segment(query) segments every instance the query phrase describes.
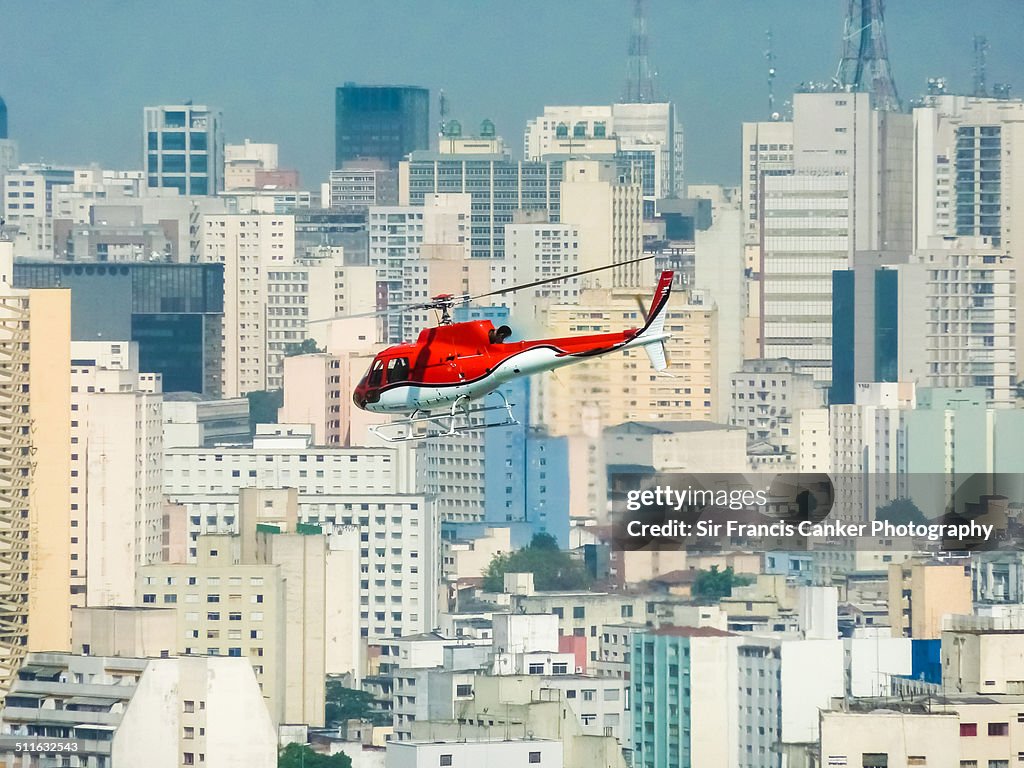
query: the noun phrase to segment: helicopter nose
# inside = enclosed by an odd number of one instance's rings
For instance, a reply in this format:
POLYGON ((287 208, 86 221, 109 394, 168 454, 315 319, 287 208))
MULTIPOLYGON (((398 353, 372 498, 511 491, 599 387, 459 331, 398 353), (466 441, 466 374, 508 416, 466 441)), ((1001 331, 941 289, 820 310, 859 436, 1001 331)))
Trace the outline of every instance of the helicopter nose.
POLYGON ((361 409, 364 409, 366 403, 366 399, 362 392, 357 389, 353 394, 353 401, 356 406, 361 409))

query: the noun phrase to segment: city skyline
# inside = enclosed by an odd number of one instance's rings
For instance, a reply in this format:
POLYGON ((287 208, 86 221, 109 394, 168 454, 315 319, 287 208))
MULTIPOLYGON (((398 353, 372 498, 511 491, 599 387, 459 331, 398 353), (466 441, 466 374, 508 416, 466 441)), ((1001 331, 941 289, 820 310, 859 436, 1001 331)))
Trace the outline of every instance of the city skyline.
MULTIPOLYGON (((541 113, 545 104, 610 103, 618 99, 625 84, 630 5, 624 0, 595 0, 585 17, 569 5, 518 4, 514 13, 488 0, 470 7, 394 0, 382 6, 301 4, 298 8, 260 10, 230 2, 214 20, 192 1, 176 5, 178 13, 170 17, 157 6, 128 6, 114 2, 61 8, 62 23, 51 26, 49 44, 63 52, 61 58, 32 56, 42 30, 54 19, 53 4, 12 3, 5 11, 9 57, 0 85, 10 112, 10 135, 20 142, 22 161, 61 164, 92 162, 125 169, 141 167, 140 126, 143 106, 189 100, 223 110, 227 141, 276 141, 282 146, 282 165, 299 169, 306 187, 324 180, 333 164, 333 90, 346 82, 417 84, 431 89, 432 131, 436 129, 438 91, 445 90, 454 116, 471 132, 489 117, 517 156, 527 120, 541 113), (600 56, 577 54, 583 47, 566 45, 565 31, 571 28, 600 56), (109 55, 93 56, 97 34, 119 42, 109 55), (379 56, 382 38, 391 40, 401 57, 379 56), (459 44, 439 54, 437 42, 452 39, 459 44), (137 31, 160 28, 161 39, 137 31), (377 28, 377 36, 358 32, 377 28)), ((654 0, 646 5, 657 96, 675 101, 686 132, 685 164, 690 182, 738 183, 740 171, 735 149, 742 120, 767 119, 766 29, 773 29, 776 105, 785 105, 800 82, 829 80, 839 63, 845 2, 811 3, 794 0, 772 4, 732 3, 728 12, 706 0, 686 5, 654 0)), ((944 0, 927 4, 889 3, 886 9, 890 58, 901 97, 906 101, 923 93, 928 76, 944 76, 953 92, 968 92, 972 84, 973 33, 988 37, 987 83, 1008 82, 1024 88, 1024 65, 1013 58, 1014 43, 1024 32, 1024 17, 1010 0, 995 0, 971 11, 973 18, 965 24, 960 3, 944 0)))

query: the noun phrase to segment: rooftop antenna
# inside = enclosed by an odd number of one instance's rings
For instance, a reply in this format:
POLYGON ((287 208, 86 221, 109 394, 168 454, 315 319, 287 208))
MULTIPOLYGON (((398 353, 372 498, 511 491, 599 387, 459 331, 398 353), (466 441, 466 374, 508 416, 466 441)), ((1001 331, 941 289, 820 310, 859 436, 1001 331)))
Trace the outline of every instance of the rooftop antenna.
POLYGON ((655 102, 653 76, 648 56, 649 48, 645 8, 645 0, 633 0, 633 15, 627 61, 627 75, 625 91, 623 99, 624 103, 650 103, 655 102))
POLYGON ((843 38, 843 52, 833 85, 842 90, 871 93, 874 107, 884 111, 901 111, 901 106, 888 57, 885 33, 883 0, 849 0, 843 38))
POLYGON ((438 97, 439 115, 440 126, 439 133, 443 134, 445 130, 446 120, 449 113, 449 100, 444 90, 440 89, 438 97))
POLYGON ((775 108, 774 83, 776 75, 775 58, 773 47, 773 34, 771 29, 766 30, 767 46, 765 53, 765 58, 768 65, 767 72, 769 116, 771 120, 776 120, 780 117, 775 108))
POLYGON ((973 40, 974 57, 973 74, 973 96, 978 97, 988 97, 987 88, 987 56, 989 48, 986 36, 979 34, 975 34, 973 40))

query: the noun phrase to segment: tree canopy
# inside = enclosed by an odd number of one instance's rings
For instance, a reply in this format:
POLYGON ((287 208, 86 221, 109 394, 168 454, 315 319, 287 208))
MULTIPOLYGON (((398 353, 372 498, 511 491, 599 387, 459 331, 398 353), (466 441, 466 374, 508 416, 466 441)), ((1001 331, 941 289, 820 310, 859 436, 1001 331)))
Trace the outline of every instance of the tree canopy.
POLYGON ((328 756, 313 751, 309 746, 292 742, 279 751, 278 768, 351 768, 352 763, 350 757, 342 753, 328 756))
POLYGON ((325 721, 330 725, 334 725, 350 720, 367 720, 376 725, 387 725, 391 723, 391 719, 388 714, 377 708, 375 698, 369 693, 362 690, 347 688, 339 680, 327 680, 325 692, 325 721))
POLYGON ((749 584, 753 580, 748 576, 735 574, 731 566, 720 572, 717 566, 711 566, 710 570, 703 570, 699 571, 692 586, 691 593, 693 597, 709 600, 718 600, 722 598, 731 596, 733 587, 749 584))
POLYGON ((255 433, 255 424, 270 424, 277 423, 279 409, 283 403, 283 390, 269 390, 267 391, 253 391, 246 394, 249 404, 249 410, 250 432, 255 433))
POLYGON ((294 356, 299 355, 321 353, 326 350, 319 348, 314 340, 310 338, 306 338, 301 343, 290 343, 285 346, 284 356, 294 356))
POLYGON ((534 585, 538 591, 588 589, 592 581, 583 563, 560 550, 556 540, 547 533, 537 533, 529 545, 514 552, 500 554, 494 557, 484 573, 484 590, 490 592, 501 592, 504 587, 504 577, 506 573, 533 573, 534 585))
POLYGON ((927 524, 929 520, 910 498, 901 497, 894 499, 876 510, 876 519, 883 522, 888 522, 894 525, 917 524, 927 524))

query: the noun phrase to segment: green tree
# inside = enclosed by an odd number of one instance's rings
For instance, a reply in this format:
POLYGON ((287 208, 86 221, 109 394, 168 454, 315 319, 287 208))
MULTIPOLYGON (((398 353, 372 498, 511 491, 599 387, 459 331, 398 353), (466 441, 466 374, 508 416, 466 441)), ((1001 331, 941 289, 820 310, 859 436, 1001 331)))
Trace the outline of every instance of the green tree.
POLYGON ((335 725, 350 720, 367 720, 376 725, 388 725, 391 721, 387 713, 380 710, 373 696, 369 693, 362 690, 347 688, 340 681, 328 679, 326 683, 325 696, 326 703, 325 710, 325 720, 330 725, 335 725))
POLYGON ((299 343, 290 343, 285 346, 285 356, 291 356, 320 353, 326 350, 318 348, 315 340, 308 338, 299 343))
POLYGON ((698 572, 691 590, 693 597, 712 601, 731 596, 733 587, 746 585, 752 582, 751 577, 735 574, 732 567, 727 567, 724 571, 720 571, 717 566, 713 566, 708 570, 702 570, 698 572))
POLYGON ((929 520, 910 498, 901 497, 894 499, 876 510, 876 519, 883 522, 888 522, 894 525, 917 524, 927 524, 929 520))
POLYGON ((583 563, 559 549, 556 540, 548 534, 540 533, 535 535, 528 546, 516 551, 495 556, 484 573, 484 590, 490 592, 501 592, 504 587, 504 577, 506 573, 533 573, 536 590, 576 590, 589 588, 592 581, 583 563))
POLYGON ((351 768, 351 758, 344 754, 339 754, 328 756, 313 751, 309 746, 292 742, 279 751, 278 768, 351 768))
POLYGON ((249 402, 249 412, 250 432, 255 434, 255 424, 277 423, 278 410, 283 403, 283 390, 250 391, 246 396, 249 402))

